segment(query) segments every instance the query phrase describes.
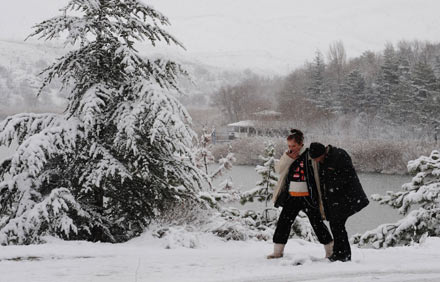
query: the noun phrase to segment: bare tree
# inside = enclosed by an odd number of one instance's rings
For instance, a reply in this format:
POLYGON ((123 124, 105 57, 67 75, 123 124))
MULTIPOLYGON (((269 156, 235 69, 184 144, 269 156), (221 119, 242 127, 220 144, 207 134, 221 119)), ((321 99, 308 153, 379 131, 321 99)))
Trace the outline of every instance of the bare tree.
POLYGON ((276 98, 272 95, 271 80, 267 80, 256 75, 252 75, 235 85, 224 86, 214 93, 212 100, 214 106, 218 107, 227 117, 229 122, 235 122, 240 120, 252 118, 253 113, 266 109, 272 108, 273 101, 271 100, 276 98))
POLYGON ((328 70, 333 78, 334 77, 335 77, 337 85, 336 86, 338 90, 342 82, 344 75, 344 68, 346 64, 346 53, 345 48, 342 41, 338 40, 330 44, 328 54, 327 53, 328 59, 328 70))

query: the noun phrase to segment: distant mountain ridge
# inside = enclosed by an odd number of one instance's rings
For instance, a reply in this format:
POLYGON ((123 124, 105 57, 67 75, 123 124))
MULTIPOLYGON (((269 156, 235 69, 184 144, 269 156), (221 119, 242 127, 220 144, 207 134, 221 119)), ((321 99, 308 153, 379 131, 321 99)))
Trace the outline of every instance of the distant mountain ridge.
POLYGON ((62 48, 45 45, 22 42, 6 41, 0 41, 0 98, 2 102, 0 106, 0 115, 3 116, 17 112, 28 111, 38 112, 45 111, 61 111, 65 100, 61 96, 57 95, 56 83, 50 86, 38 97, 36 97, 37 92, 41 84, 41 78, 38 74, 59 56, 63 54, 62 48))
MULTIPOLYGON (((64 55, 69 50, 60 45, 38 44, 31 42, 23 42, 0 40, 0 98, 2 102, 0 105, 0 117, 4 117, 8 115, 20 112, 60 112, 64 110, 66 93, 59 93, 60 82, 55 81, 38 97, 35 96, 41 84, 41 78, 38 74, 58 58, 64 55)), ((157 53, 153 57, 163 57, 172 59, 183 65, 190 73, 192 82, 185 79, 180 82, 182 90, 188 95, 182 99, 184 102, 190 99, 192 103, 196 101, 205 105, 209 100, 208 96, 223 85, 237 83, 245 74, 241 71, 232 71, 224 68, 207 65, 199 61, 190 61, 176 54, 157 53), (191 100, 190 98, 195 96, 198 97, 191 100)), ((141 51, 141 56, 147 53, 141 51)))

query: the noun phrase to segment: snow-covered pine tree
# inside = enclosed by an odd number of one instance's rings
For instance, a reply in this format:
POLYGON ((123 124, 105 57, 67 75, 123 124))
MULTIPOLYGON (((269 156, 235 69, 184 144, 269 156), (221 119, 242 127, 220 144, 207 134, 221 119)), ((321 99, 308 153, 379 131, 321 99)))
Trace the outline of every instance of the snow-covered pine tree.
POLYGON ((413 93, 412 100, 413 98, 412 110, 418 113, 417 117, 418 119, 418 125, 424 125, 427 130, 432 130, 438 123, 439 117, 440 117, 438 109, 438 102, 440 95, 439 83, 434 73, 432 66, 424 60, 422 60, 415 64, 414 68, 411 74, 411 80, 413 89, 413 93))
POLYGON ((360 111, 365 110, 362 103, 365 99, 365 80, 360 73, 359 69, 355 69, 347 75, 339 93, 339 99, 341 103, 341 109, 343 113, 357 113, 360 111))
POLYGON ((373 87, 373 92, 368 95, 367 99, 371 108, 378 119, 385 123, 388 123, 390 119, 390 114, 394 113, 390 108, 393 104, 399 81, 399 76, 398 61, 396 56, 396 52, 392 44, 387 44, 383 53, 382 61, 379 72, 376 77, 376 80, 373 87))
POLYGON ((354 242, 362 246, 372 246, 375 248, 380 248, 401 245, 408 245, 412 243, 417 243, 427 236, 440 236, 440 152, 435 150, 429 157, 423 156, 408 163, 408 170, 411 174, 415 174, 411 182, 407 183, 402 186, 403 191, 395 192, 388 191, 386 196, 372 195, 372 199, 382 204, 388 205, 399 210, 400 213, 407 216, 395 223, 380 225, 375 229, 354 237, 354 242), (418 208, 410 210, 415 204, 418 208))
POLYGON ((397 125, 401 125, 405 124, 409 125, 408 121, 412 121, 413 124, 417 124, 417 128, 420 123, 418 120, 418 114, 414 107, 414 95, 413 90, 411 84, 411 68, 409 60, 405 55, 401 52, 398 57, 398 84, 396 90, 391 98, 390 104, 388 108, 389 121, 397 125))
POLYGON ((54 78, 60 78, 64 89, 71 89, 65 114, 20 114, 6 118, 0 125, 0 145, 10 145, 17 141, 18 147, 14 155, 1 163, 0 184, 0 243, 5 244, 13 243, 24 244, 41 241, 41 235, 51 235, 67 239, 79 239, 117 242, 126 240, 140 233, 150 221, 174 205, 186 200, 197 200, 197 192, 202 176, 196 166, 192 153, 192 142, 196 135, 189 126, 190 116, 173 94, 179 90, 176 81, 179 74, 187 74, 180 65, 168 60, 141 58, 134 46, 136 41, 146 41, 154 46, 160 41, 184 47, 162 27, 169 25, 169 20, 155 9, 136 0, 71 0, 62 10, 63 14, 36 25, 33 35, 48 40, 67 34, 66 44, 70 44, 75 48, 45 70, 42 88, 46 87, 54 78))
POLYGON ((261 179, 256 183, 256 187, 243 193, 240 201, 243 205, 248 202, 252 202, 256 199, 261 202, 265 202, 266 208, 268 203, 272 197, 273 191, 278 179, 277 175, 275 171, 275 147, 273 142, 268 142, 265 147, 264 154, 259 156, 259 159, 262 161, 263 165, 257 165, 256 168, 257 173, 261 176, 261 179))
POLYGON ((426 61, 422 60, 415 64, 414 68, 411 74, 412 84, 415 90, 415 100, 423 100, 423 98, 427 96, 430 91, 434 91, 438 89, 438 85, 433 68, 426 61))
POLYGON ((329 77, 326 63, 322 54, 320 51, 316 51, 315 56, 313 62, 309 64, 306 74, 306 87, 305 91, 307 97, 306 99, 314 104, 318 107, 322 109, 326 110, 330 112, 339 112, 341 108, 341 102, 337 98, 337 94, 339 90, 340 86, 338 82, 334 81, 336 85, 334 93, 332 90, 331 80, 329 80, 329 77))
POLYGON ((313 62, 309 66, 308 74, 309 80, 307 89, 307 93, 308 99, 319 106, 323 107, 326 103, 326 100, 324 80, 325 67, 326 67, 323 56, 321 52, 317 51, 313 62))
POLYGON ((273 194, 273 190, 278 180, 278 177, 275 171, 275 146, 273 142, 269 142, 265 144, 264 154, 259 156, 259 158, 263 163, 263 165, 257 165, 256 168, 257 173, 261 176, 261 179, 256 183, 256 187, 241 194, 240 204, 244 204, 248 202, 252 202, 256 199, 261 202, 265 202, 265 208, 263 212, 263 217, 266 223, 269 218, 268 214, 270 209, 268 209, 268 203, 271 199, 273 194))
MULTIPOLYGON (((381 71, 379 75, 381 79, 379 81, 380 83, 379 88, 379 92, 385 96, 390 95, 393 91, 396 84, 397 86, 399 77, 398 70, 398 63, 395 50, 392 44, 387 44, 383 56, 383 63, 381 66, 381 71)), ((388 97, 383 97, 384 101, 388 97)))

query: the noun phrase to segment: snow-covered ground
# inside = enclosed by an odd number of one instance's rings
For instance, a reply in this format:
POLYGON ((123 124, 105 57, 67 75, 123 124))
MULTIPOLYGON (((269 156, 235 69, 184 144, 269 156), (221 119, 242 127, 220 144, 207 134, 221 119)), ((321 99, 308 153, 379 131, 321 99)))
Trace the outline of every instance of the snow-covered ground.
POLYGON ((147 233, 124 244, 112 244, 81 242, 69 242, 52 239, 48 244, 24 246, 8 246, 0 247, 0 281, 32 282, 43 281, 48 282, 77 281, 155 281, 288 281, 360 282, 365 281, 440 281, 440 238, 429 238, 422 244, 409 247, 399 247, 380 250, 352 248, 354 261, 344 263, 340 262, 332 263, 320 260, 324 253, 323 248, 319 245, 295 239, 289 240, 284 258, 273 260, 265 260, 265 255, 271 252, 272 246, 271 242, 253 241, 223 241, 209 234, 189 233, 179 236, 158 239, 147 233))

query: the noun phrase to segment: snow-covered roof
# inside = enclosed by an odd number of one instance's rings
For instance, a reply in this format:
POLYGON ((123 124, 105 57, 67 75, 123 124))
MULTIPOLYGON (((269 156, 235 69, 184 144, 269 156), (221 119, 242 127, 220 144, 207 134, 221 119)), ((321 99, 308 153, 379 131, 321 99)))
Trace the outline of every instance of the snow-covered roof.
POLYGON ((255 112, 254 115, 261 116, 279 116, 283 114, 280 112, 269 110, 262 110, 264 111, 255 112))
POLYGON ((235 123, 228 124, 227 126, 236 127, 253 127, 255 126, 255 122, 251 120, 242 120, 244 121, 240 121, 235 123))

